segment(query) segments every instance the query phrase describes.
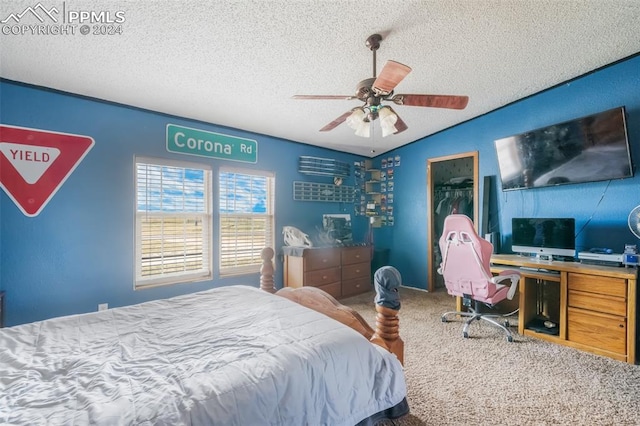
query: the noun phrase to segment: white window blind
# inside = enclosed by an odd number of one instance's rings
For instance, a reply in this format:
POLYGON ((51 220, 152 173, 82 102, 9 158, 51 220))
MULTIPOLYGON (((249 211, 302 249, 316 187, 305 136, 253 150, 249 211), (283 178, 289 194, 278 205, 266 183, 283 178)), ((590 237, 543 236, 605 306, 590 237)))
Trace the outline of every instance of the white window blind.
POLYGON ((274 197, 275 179, 273 174, 266 172, 221 168, 219 175, 219 209, 220 231, 219 237, 220 245, 220 275, 233 275, 259 272, 262 262, 260 255, 262 248, 274 246, 274 197))
POLYGON ((136 270, 135 287, 140 288, 184 282, 211 279, 212 275, 211 260, 211 170, 206 166, 156 159, 136 158, 135 170, 136 201, 135 260, 136 270))

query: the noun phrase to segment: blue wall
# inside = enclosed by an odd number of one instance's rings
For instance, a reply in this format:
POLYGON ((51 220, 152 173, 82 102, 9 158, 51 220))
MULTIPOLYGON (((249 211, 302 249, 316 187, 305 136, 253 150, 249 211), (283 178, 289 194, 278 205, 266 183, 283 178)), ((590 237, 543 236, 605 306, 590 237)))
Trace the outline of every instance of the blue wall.
MULTIPOLYGON (((6 290, 6 317, 8 326, 65 314, 95 311, 98 303, 107 302, 112 307, 237 283, 258 285, 258 275, 221 279, 214 273, 214 280, 138 291, 133 290, 134 221, 133 168, 134 154, 210 163, 215 171, 227 162, 167 153, 165 146, 165 125, 171 123, 258 140, 259 147, 258 164, 245 167, 276 172, 276 230, 290 224, 311 233, 321 224, 321 213, 352 213, 352 206, 333 203, 293 202, 292 182, 298 179, 329 183, 297 173, 297 157, 304 155, 333 158, 351 163, 362 158, 293 142, 35 88, 0 80, 2 124, 92 136, 96 145, 39 215, 31 218, 23 215, 3 191, 0 196, 0 288, 6 290)), ((640 163, 640 56, 625 61, 518 102, 381 156, 401 155, 401 166, 395 169, 394 210, 396 226, 377 229, 374 236, 376 247, 390 249, 390 263, 401 271, 405 285, 427 288, 427 232, 426 163, 429 158, 478 150, 480 178, 499 175, 493 143, 495 139, 624 105, 628 115, 628 130, 634 164, 640 163)), ((518 216, 575 216, 578 231, 588 222, 577 238, 579 249, 607 246, 620 251, 624 243, 639 243, 628 230, 626 221, 629 211, 640 202, 640 176, 636 170, 636 178, 622 180, 502 193, 496 178, 497 216, 504 246, 509 243, 511 218, 518 216)), ((361 241, 366 233, 366 219, 354 217, 354 238, 361 241)), ((282 286, 281 262, 277 262, 276 285, 282 286)), ((282 246, 282 236, 277 233, 276 247, 282 246)))
MULTIPOLYGON (((312 235, 322 225, 322 213, 352 213, 353 206, 339 203, 293 202, 293 180, 333 183, 329 178, 306 176, 297 172, 298 156, 305 155, 337 159, 352 164, 361 157, 283 140, 74 96, 0 80, 2 124, 34 128, 94 137, 95 145, 41 212, 35 217, 26 217, 4 192, 0 190, 0 284, 6 292, 6 323, 12 325, 68 314, 95 311, 98 303, 107 303, 113 307, 202 290, 220 285, 239 284, 259 285, 258 274, 219 279, 214 252, 214 280, 134 291, 134 186, 133 175, 134 155, 176 159, 211 164, 214 174, 214 191, 217 186, 217 167, 230 166, 272 171, 276 174, 276 249, 282 246, 281 226, 293 225, 312 235), (258 140, 258 164, 231 162, 177 154, 167 152, 165 130, 168 123, 258 140)), ((353 218, 355 239, 363 242, 367 227, 366 218, 353 218)), ((277 261, 276 286, 282 286, 282 263, 277 261)), ((218 246, 215 236, 218 223, 214 220, 214 249, 218 246)), ((352 176, 344 184, 355 185, 352 176)))
POLYGON ((402 165, 395 173, 395 226, 391 234, 385 230, 375 236, 376 244, 390 249, 390 263, 401 271, 405 285, 427 289, 427 211, 432 207, 427 205, 426 163, 429 158, 473 151, 479 151, 480 194, 483 194, 484 176, 496 176, 493 191, 497 192, 497 212, 491 212, 491 218, 499 217, 499 228, 493 230, 501 232, 503 252, 510 252, 511 217, 572 217, 576 218, 577 249, 581 251, 593 247, 609 247, 621 253, 625 243, 640 244, 627 227, 627 217, 632 208, 640 203, 640 174, 637 169, 640 162, 640 56, 636 56, 487 114, 389 153, 402 156, 402 165), (628 133, 636 177, 628 179, 536 189, 501 192, 494 140, 609 109, 619 106, 626 106, 628 133))

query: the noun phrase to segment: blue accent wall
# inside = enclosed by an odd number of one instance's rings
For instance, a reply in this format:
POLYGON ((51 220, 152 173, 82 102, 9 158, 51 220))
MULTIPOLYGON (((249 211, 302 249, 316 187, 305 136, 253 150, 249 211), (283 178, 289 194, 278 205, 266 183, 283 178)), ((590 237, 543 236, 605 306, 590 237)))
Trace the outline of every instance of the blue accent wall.
MULTIPOLYGON (((134 291, 134 156, 138 155, 210 164, 213 170, 215 192, 217 186, 217 171, 220 166, 230 166, 274 172, 276 177, 276 251, 283 245, 281 230, 284 225, 293 225, 311 235, 322 225, 322 213, 352 213, 355 241, 364 241, 368 225, 365 218, 353 216, 353 204, 293 201, 293 180, 332 183, 332 178, 303 175, 297 172, 299 155, 305 155, 335 159, 352 164, 361 157, 289 141, 80 97, 0 80, 1 124, 89 136, 95 139, 95 145, 41 212, 35 217, 26 217, 4 192, 0 190, 0 284, 6 292, 6 324, 14 325, 63 315, 95 311, 99 302, 115 307, 192 292, 223 285, 244 284, 259 286, 259 274, 222 279, 217 272, 217 219, 214 219, 214 280, 134 291), (225 161, 168 152, 166 148, 166 123, 171 123, 256 140, 258 144, 258 163, 254 164, 225 161)), ((276 286, 282 286, 282 262, 276 259, 276 286)), ((355 185, 353 174, 345 180, 345 185, 355 185)), ((218 206, 214 200, 214 213, 218 206)))
POLYGON ((375 238, 377 246, 390 249, 390 263, 400 270, 405 285, 427 289, 428 263, 427 240, 427 211, 434 207, 427 205, 427 180, 426 167, 427 159, 473 151, 479 151, 480 198, 484 192, 483 183, 485 176, 495 176, 493 192, 497 202, 489 216, 499 219, 493 230, 501 233, 502 252, 510 252, 511 217, 572 217, 576 219, 576 249, 582 251, 594 247, 608 247, 619 253, 623 251, 625 243, 640 244, 629 230, 627 224, 628 215, 632 208, 640 203, 640 174, 637 169, 640 162, 640 55, 628 59, 489 113, 381 156, 401 155, 402 166, 395 171, 395 225, 391 233, 388 229, 377 231, 375 238), (502 192, 495 149, 494 140, 609 109, 625 105, 627 116, 627 126, 635 177, 626 179, 535 189, 502 192))

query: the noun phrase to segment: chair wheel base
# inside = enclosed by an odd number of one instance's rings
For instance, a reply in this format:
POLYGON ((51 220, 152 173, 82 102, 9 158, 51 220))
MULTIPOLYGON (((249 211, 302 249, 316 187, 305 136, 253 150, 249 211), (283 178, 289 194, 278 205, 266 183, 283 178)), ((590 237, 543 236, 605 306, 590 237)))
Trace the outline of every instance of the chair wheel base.
POLYGON ((463 332, 463 337, 468 339, 469 337, 469 333, 467 332, 463 332))

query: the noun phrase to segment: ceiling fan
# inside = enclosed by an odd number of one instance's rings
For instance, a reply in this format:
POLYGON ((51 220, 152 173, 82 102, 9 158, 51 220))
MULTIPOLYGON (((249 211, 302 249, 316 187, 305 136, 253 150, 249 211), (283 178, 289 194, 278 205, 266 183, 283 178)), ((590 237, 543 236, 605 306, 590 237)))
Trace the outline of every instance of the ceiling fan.
POLYGON ((382 40, 381 34, 373 34, 367 38, 365 44, 373 53, 373 77, 360 81, 356 87, 355 95, 295 95, 292 99, 317 100, 348 100, 357 99, 364 102, 363 106, 354 108, 346 112, 319 130, 322 131, 329 131, 346 121, 349 126, 355 130, 357 136, 370 137, 370 123, 378 118, 381 118, 382 137, 399 133, 409 128, 392 108, 382 104, 382 101, 390 101, 398 105, 456 109, 464 109, 468 104, 468 96, 413 94, 394 94, 394 89, 411 71, 410 67, 392 60, 386 62, 379 76, 376 76, 376 53, 382 40))

